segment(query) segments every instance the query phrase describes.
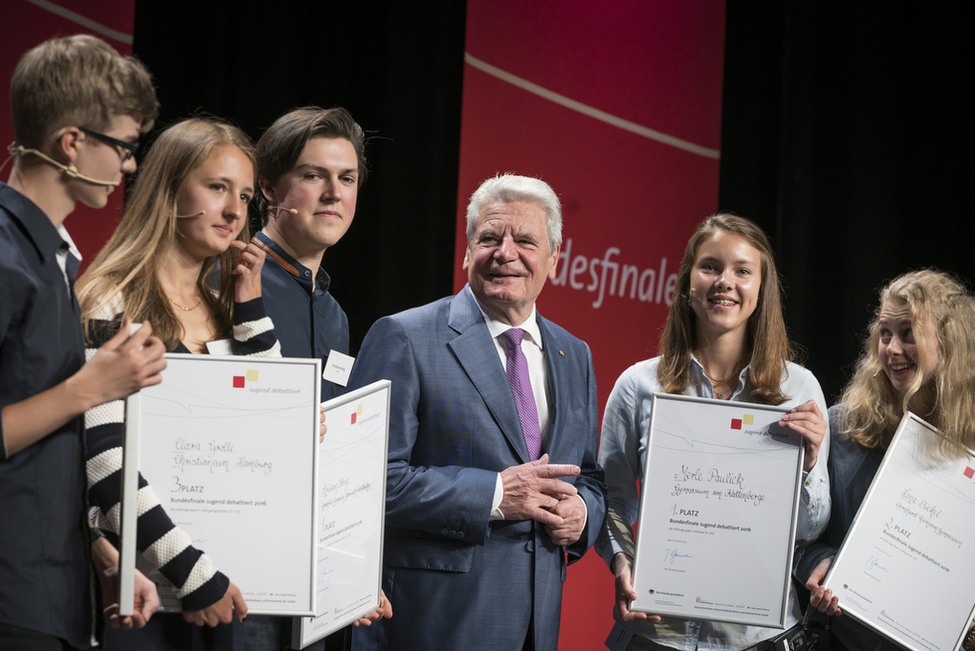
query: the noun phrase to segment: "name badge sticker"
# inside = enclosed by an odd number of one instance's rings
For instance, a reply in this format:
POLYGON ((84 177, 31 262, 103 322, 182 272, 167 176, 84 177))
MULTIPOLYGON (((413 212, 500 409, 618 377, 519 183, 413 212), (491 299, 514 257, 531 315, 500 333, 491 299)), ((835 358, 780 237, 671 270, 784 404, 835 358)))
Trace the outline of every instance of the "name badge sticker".
POLYGON ((340 352, 333 349, 328 355, 322 375, 323 379, 344 387, 347 385, 351 373, 355 358, 340 352))
POLYGON ((229 337, 225 339, 215 340, 206 342, 206 347, 209 354, 212 355, 226 356, 233 355, 232 345, 232 341, 229 337))

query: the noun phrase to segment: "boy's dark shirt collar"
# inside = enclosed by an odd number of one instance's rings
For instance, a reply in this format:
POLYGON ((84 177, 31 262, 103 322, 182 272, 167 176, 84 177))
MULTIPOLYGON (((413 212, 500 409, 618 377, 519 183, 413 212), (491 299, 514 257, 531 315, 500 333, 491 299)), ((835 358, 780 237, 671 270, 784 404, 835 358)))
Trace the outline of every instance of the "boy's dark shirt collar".
POLYGON ((31 200, 5 183, 0 182, 0 203, 10 215, 13 221, 17 222, 31 241, 40 256, 43 263, 54 257, 65 242, 45 213, 31 200))
POLYGON ((266 235, 263 231, 259 231, 252 239, 260 248, 264 249, 270 259, 289 273, 311 294, 318 295, 328 291, 330 284, 330 277, 320 266, 315 275, 314 285, 312 281, 312 271, 290 256, 281 246, 266 235))

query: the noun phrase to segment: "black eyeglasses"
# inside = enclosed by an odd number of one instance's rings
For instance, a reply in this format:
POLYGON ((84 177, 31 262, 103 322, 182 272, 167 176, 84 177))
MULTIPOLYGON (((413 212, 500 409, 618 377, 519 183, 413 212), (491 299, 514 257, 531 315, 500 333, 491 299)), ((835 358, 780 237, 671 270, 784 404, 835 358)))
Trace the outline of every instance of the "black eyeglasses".
POLYGON ((99 132, 82 127, 78 127, 80 131, 97 139, 105 143, 113 145, 121 148, 120 154, 122 155, 123 160, 130 160, 135 154, 139 147, 140 142, 129 142, 120 140, 109 136, 99 132))

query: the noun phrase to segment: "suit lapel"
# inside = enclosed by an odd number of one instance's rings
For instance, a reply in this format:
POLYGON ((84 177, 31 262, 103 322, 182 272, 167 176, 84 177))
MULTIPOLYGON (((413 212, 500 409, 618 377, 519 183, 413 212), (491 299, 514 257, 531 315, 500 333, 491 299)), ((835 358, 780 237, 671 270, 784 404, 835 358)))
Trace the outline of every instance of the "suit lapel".
POLYGON ((528 452, 512 392, 502 368, 495 345, 476 303, 465 287, 451 302, 448 325, 458 333, 457 337, 450 341, 448 345, 462 366, 507 440, 523 462, 529 461, 528 452))

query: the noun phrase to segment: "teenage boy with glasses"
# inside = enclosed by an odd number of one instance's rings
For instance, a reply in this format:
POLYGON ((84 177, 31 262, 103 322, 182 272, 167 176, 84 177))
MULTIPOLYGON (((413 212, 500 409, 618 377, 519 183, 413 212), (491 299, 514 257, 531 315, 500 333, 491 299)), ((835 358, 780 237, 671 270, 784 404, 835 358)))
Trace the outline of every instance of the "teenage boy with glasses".
MULTIPOLYGON (((151 127, 158 110, 151 78, 145 68, 93 36, 82 35, 48 40, 22 56, 11 80, 10 103, 16 141, 9 147, 14 159, 8 182, 0 184, 0 375, 0 581, 0 649, 86 649, 92 644, 96 608, 92 600, 92 560, 102 582, 106 601, 111 603, 117 553, 103 537, 88 536, 83 414, 90 409, 160 381, 164 348, 147 323, 130 338, 128 323, 86 363, 79 310, 72 286, 78 263, 63 223, 78 202, 100 209, 126 173, 135 172, 134 147, 141 133, 151 127)), ((138 612, 132 617, 111 616, 110 623, 124 627, 141 626, 159 605, 153 586, 142 576, 136 586, 138 612)))

